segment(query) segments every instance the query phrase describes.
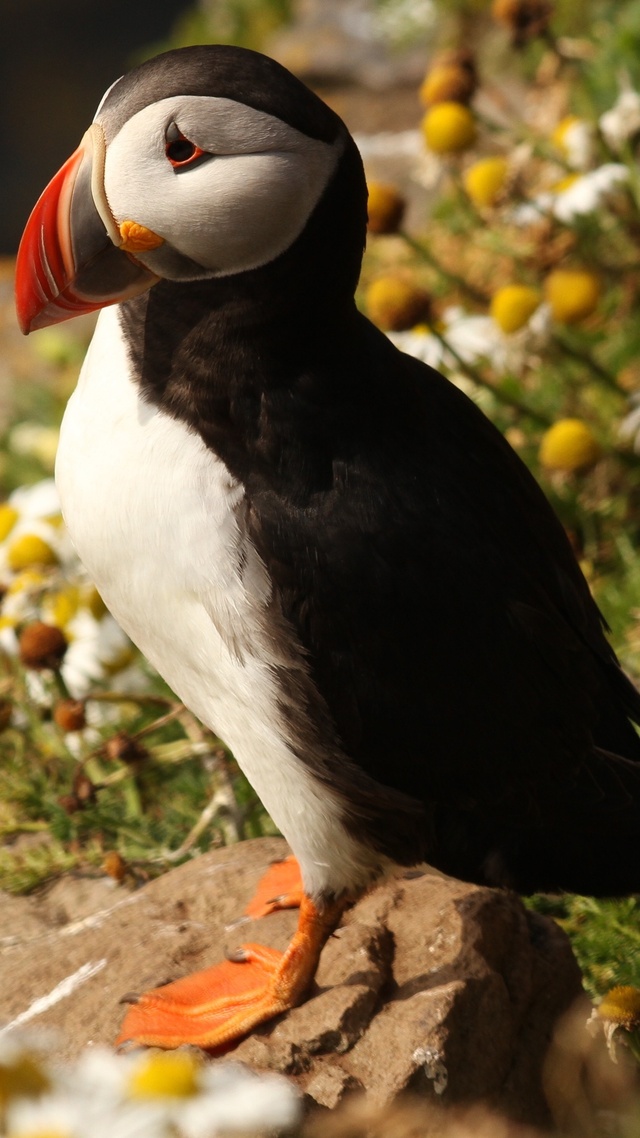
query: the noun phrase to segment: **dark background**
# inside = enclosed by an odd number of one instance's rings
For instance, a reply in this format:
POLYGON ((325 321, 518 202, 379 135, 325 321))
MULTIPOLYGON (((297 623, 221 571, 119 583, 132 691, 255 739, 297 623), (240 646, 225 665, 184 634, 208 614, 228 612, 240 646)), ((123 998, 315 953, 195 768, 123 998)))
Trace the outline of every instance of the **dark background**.
POLYGON ((192 0, 0 0, 0 222, 0 254, 14 254, 29 212, 46 183, 75 148, 92 119, 100 99, 106 88, 168 34, 176 18, 192 5, 192 0))

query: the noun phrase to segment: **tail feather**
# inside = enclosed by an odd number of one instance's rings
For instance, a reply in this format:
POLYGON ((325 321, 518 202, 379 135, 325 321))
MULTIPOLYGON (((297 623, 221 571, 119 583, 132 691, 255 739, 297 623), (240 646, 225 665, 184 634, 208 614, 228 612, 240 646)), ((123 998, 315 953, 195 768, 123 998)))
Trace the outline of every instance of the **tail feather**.
POLYGON ((504 851, 505 863, 512 872, 515 888, 524 893, 561 890, 595 896, 620 896, 640 891, 640 762, 595 747, 586 764, 582 765, 572 786, 566 788, 547 812, 541 811, 542 824, 534 828, 525 826, 509 838, 510 851, 504 851))
POLYGON ((446 873, 482 884, 508 886, 523 894, 564 891, 602 897, 624 896, 640 891, 640 762, 595 747, 586 761, 558 783, 531 786, 526 796, 521 790, 517 800, 507 796, 499 803, 476 805, 468 811, 445 809, 436 812, 432 863, 446 873))

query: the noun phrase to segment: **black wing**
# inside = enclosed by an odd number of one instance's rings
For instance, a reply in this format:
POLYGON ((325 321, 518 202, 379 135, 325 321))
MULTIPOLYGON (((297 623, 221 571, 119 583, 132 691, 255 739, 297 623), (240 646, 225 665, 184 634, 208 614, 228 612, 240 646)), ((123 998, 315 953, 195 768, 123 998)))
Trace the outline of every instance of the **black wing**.
POLYGON ((427 857, 445 871, 480 880, 508 880, 525 890, 559 885, 586 892, 620 892, 639 887, 634 852, 640 818, 640 744, 628 717, 640 721, 640 696, 622 672, 605 636, 603 623, 561 526, 532 476, 495 428, 467 398, 439 374, 400 352, 361 318, 347 345, 317 361, 317 371, 300 377, 297 388, 270 405, 272 466, 258 466, 248 483, 254 539, 279 590, 282 607, 306 651, 313 680, 329 708, 346 754, 379 783, 428 804, 432 820, 427 857))

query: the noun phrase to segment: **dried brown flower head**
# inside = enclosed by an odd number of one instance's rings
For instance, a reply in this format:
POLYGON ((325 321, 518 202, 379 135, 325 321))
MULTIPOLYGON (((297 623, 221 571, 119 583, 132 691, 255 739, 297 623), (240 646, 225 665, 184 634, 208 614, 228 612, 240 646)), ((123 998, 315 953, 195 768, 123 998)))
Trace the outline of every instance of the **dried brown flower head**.
POLYGON ((395 186, 373 181, 368 184, 368 228, 370 232, 379 235, 396 233, 402 221, 406 206, 405 199, 395 186))
POLYGON ((132 764, 148 758, 148 751, 125 731, 119 731, 107 740, 103 747, 103 754, 106 759, 112 761, 117 761, 127 764, 132 764))
POLYGON ((106 854, 102 864, 102 868, 106 874, 119 883, 123 881, 127 872, 127 864, 123 857, 116 851, 112 850, 106 854))
POLYGON ((449 49, 438 54, 433 60, 419 90, 419 99, 426 108, 443 101, 455 101, 465 103, 471 99, 478 85, 478 78, 473 53, 466 49, 449 49))
POLYGON ((78 800, 79 806, 78 808, 82 808, 86 805, 95 801, 97 787, 85 773, 82 767, 76 773, 73 780, 72 789, 73 796, 78 800))
POLYGON ((20 659, 24 666, 36 670, 52 669, 56 670, 60 667, 68 646, 68 642, 62 630, 55 626, 39 621, 34 621, 24 627, 19 637, 19 653, 20 659))
POLYGON ((431 302, 428 293, 413 282, 396 275, 385 275, 374 280, 367 290, 365 299, 368 315, 377 326, 385 330, 400 331, 408 329, 429 319, 431 308, 431 302))
POLYGON ((516 46, 522 46, 529 41, 541 35, 547 30, 553 11, 553 4, 548 0, 493 0, 491 11, 494 19, 507 27, 511 34, 512 43, 516 46))
POLYGON ((77 700, 69 698, 59 700, 55 705, 53 709, 53 718, 55 723, 65 732, 71 732, 78 731, 85 727, 86 723, 85 704, 83 700, 77 700))

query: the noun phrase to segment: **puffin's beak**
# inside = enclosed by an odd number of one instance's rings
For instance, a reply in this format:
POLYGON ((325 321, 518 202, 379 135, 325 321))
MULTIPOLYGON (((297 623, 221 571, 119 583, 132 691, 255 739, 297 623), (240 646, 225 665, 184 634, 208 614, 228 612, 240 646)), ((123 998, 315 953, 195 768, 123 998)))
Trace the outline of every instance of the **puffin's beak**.
POLYGON ((94 123, 77 149, 47 186, 30 215, 19 248, 16 267, 16 305, 19 324, 25 333, 125 300, 149 288, 158 278, 131 256, 131 245, 111 214, 104 189, 104 137, 100 126, 94 123))

